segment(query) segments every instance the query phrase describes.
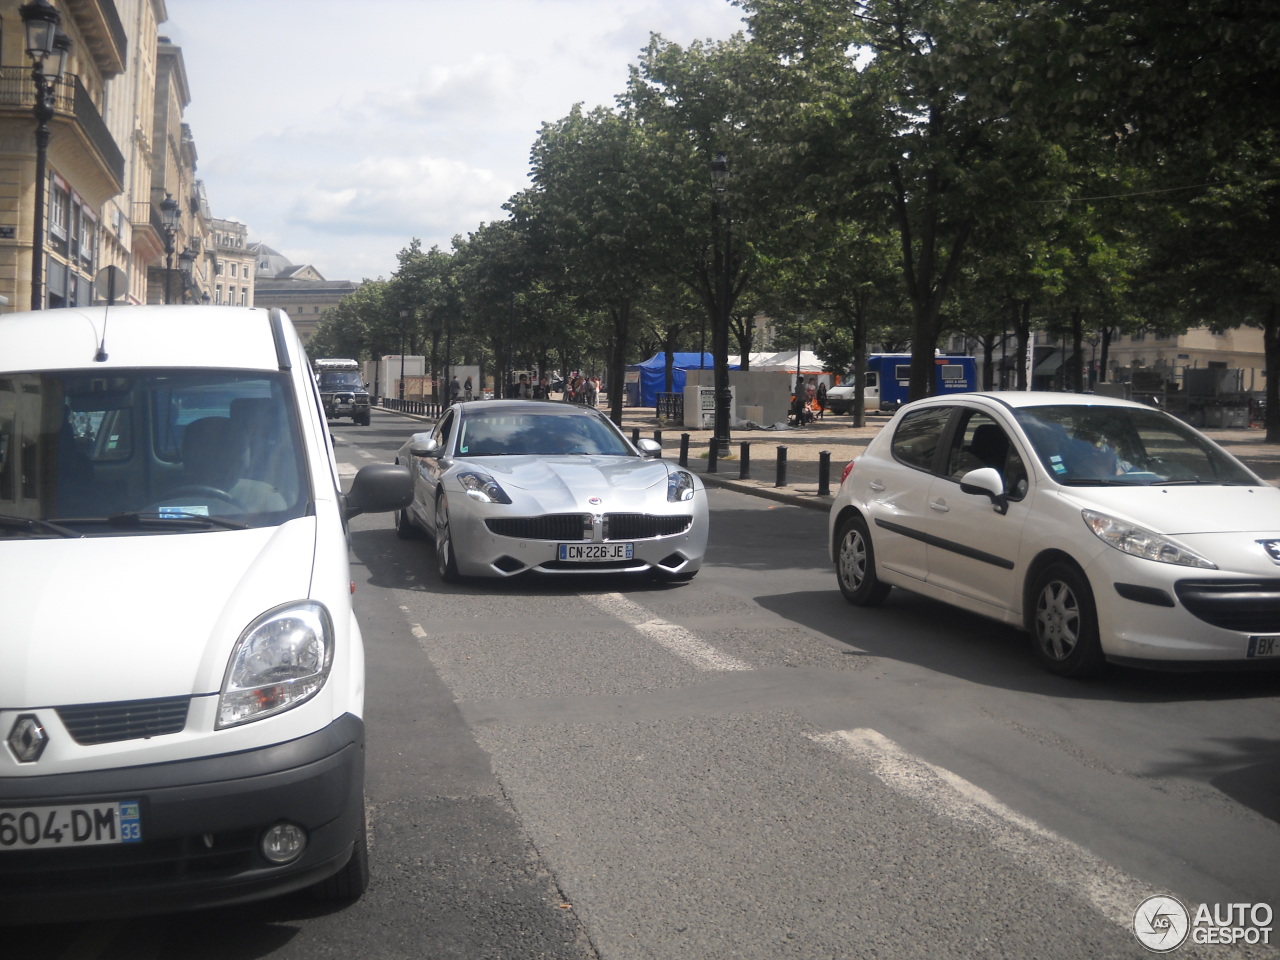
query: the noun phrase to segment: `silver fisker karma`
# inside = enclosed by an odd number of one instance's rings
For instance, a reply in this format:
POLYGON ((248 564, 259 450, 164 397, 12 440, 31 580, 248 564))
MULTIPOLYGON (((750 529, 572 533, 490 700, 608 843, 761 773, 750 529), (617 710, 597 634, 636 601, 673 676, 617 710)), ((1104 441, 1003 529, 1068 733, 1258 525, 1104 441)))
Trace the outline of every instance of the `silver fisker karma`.
POLYGON ((396 513, 397 532, 403 539, 426 535, 433 539, 439 574, 448 583, 463 577, 510 577, 530 572, 541 574, 642 574, 673 582, 690 580, 701 567, 708 535, 708 509, 704 486, 694 472, 661 458, 661 445, 646 438, 633 443, 615 424, 594 408, 551 401, 498 400, 460 403, 450 406, 431 431, 414 434, 398 451, 396 463, 409 465, 415 478, 414 502, 396 513))

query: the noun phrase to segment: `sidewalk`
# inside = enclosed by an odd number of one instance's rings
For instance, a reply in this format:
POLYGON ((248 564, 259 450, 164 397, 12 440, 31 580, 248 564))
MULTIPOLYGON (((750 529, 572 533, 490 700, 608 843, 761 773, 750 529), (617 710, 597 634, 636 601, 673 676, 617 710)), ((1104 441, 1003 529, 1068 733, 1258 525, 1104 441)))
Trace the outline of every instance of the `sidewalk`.
MULTIPOLYGON (((664 458, 678 461, 683 433, 689 436, 687 465, 707 484, 813 509, 828 510, 847 462, 855 459, 892 416, 887 413, 868 414, 864 427, 854 428, 851 415, 829 415, 804 427, 779 430, 732 428, 729 458, 718 458, 716 473, 708 473, 708 450, 713 431, 709 428, 694 428, 659 423, 654 408, 628 407, 624 408, 622 427, 626 435, 657 440, 660 431, 664 458), (820 453, 830 453, 829 495, 819 495, 820 453), (786 447, 786 485, 777 486, 778 447, 786 447), (741 479, 741 444, 750 443, 749 478, 741 479)), ((1256 429, 1208 429, 1203 431, 1258 473, 1263 479, 1280 486, 1280 444, 1265 444, 1265 431, 1256 429)), ((382 413, 432 423, 434 418, 377 408, 382 413)))

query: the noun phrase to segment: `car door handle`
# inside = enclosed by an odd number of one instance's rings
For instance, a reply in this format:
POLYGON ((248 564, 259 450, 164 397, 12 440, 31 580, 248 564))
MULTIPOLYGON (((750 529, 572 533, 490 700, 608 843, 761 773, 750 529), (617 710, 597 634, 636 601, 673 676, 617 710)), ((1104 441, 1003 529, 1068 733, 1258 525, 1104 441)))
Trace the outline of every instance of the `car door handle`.
POLYGON ((872 491, 878 492, 882 492, 886 487, 884 483, 879 481, 869 481, 868 485, 872 491))
POLYGON ((950 511, 944 499, 939 499, 929 500, 929 506, 933 511, 944 513, 950 511))

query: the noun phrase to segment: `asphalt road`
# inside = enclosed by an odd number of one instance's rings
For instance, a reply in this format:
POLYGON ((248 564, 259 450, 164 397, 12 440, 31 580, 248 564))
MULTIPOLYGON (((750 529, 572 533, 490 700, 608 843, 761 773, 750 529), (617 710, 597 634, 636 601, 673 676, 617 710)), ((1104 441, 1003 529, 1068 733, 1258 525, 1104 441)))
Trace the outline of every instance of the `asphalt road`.
MULTIPOLYGON (((374 878, 366 897, 343 910, 320 914, 300 896, 237 910, 126 922, 3 931, 5 958, 512 957, 692 958, 1145 957, 1132 932, 1133 913, 1146 895, 1170 892, 1189 904, 1266 903, 1280 909, 1280 675, 1185 676, 1114 670, 1090 684, 1054 679, 1035 666, 1023 634, 898 591, 877 610, 854 610, 841 599, 824 553, 825 517, 821 512, 716 488, 708 564, 689 586, 658 587, 623 580, 439 584, 429 543, 398 541, 388 516, 357 517, 352 534, 356 598, 368 649, 368 783, 374 878)), ((371 428, 333 426, 340 458, 349 468, 388 458, 406 434, 403 423, 379 415, 371 428)), ((1276 949, 1186 945, 1177 956, 1270 956, 1276 949)))

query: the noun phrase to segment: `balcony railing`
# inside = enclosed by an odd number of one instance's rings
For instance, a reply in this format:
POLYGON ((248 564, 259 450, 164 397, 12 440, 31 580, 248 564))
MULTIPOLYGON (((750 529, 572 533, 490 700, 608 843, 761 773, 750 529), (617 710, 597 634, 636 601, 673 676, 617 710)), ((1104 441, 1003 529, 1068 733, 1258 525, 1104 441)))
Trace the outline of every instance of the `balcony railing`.
MULTIPOLYGON (((69 73, 56 82, 54 96, 55 114, 73 119, 85 137, 97 151, 104 165, 118 183, 123 183, 124 171, 124 157, 87 91, 77 76, 69 73)), ((29 67, 12 67, 0 67, 0 110, 22 110, 30 114, 35 105, 35 90, 29 67)))

